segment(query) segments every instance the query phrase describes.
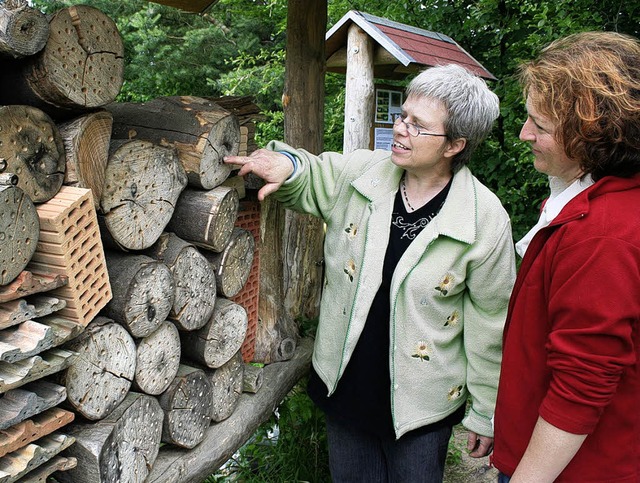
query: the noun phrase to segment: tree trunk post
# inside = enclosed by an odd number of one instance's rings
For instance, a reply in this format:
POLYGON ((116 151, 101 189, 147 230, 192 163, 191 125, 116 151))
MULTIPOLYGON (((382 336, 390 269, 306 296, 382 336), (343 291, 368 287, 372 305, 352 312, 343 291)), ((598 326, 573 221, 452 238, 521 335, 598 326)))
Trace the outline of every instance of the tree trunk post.
POLYGON ((344 135, 343 151, 345 154, 361 148, 368 149, 370 144, 370 135, 373 119, 374 100, 373 61, 373 40, 358 25, 353 24, 348 29, 345 106, 344 135))

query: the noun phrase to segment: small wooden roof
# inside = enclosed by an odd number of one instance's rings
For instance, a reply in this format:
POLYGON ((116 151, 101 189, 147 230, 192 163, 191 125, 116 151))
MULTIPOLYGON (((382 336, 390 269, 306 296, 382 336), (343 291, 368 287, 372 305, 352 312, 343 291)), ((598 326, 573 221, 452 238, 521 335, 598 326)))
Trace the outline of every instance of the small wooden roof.
POLYGON ((375 41, 374 52, 374 78, 403 80, 407 75, 417 73, 426 67, 453 63, 461 65, 478 75, 487 79, 495 80, 494 76, 450 37, 442 34, 421 29, 357 11, 351 10, 340 19, 326 34, 326 45, 327 71, 346 73, 346 54, 348 31, 351 24, 355 23, 375 41))
POLYGON ((197 13, 202 13, 219 1, 217 0, 153 0, 152 3, 156 3, 180 9, 185 11, 197 13))

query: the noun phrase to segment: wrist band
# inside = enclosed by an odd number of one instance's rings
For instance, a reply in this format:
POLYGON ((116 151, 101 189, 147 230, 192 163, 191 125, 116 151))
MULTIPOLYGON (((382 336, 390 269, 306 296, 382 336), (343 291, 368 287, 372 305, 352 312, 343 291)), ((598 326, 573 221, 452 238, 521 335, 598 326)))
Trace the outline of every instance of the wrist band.
POLYGON ((289 153, 285 151, 278 151, 279 153, 284 155, 290 159, 293 165, 293 173, 286 179, 289 179, 294 176, 297 170, 298 166, 298 162, 296 157, 290 153, 289 153))

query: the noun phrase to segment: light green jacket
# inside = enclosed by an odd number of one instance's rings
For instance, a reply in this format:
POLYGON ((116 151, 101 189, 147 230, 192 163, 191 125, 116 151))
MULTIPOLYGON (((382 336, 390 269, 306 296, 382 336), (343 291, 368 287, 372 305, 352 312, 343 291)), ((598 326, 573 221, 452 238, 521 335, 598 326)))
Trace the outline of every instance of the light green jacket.
MULTIPOLYGON (((449 194, 439 213, 411 243, 396 267, 391 284, 390 347, 389 361, 392 416, 397 438, 409 431, 440 420, 452 413, 470 397, 472 405, 462 424, 480 435, 493 436, 491 421, 494 410, 501 358, 502 333, 509 297, 515 278, 515 262, 509 217, 496 196, 463 167, 454 176, 449 194)), ((313 358, 314 368, 327 386, 328 394, 333 393, 361 334, 372 302, 381 283, 383 262, 389 238, 393 204, 403 170, 392 164, 389 151, 358 150, 346 156, 336 153, 316 155, 273 141, 267 148, 292 153, 299 159, 297 171, 275 194, 287 207, 320 217, 326 222, 325 255, 325 278, 313 358)))

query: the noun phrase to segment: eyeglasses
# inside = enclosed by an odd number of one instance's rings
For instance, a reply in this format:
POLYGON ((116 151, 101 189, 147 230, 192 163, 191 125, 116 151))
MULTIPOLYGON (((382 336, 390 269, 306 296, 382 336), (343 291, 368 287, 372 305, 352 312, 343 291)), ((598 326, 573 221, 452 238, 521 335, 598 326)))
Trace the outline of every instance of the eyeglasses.
POLYGON ((409 123, 404 120, 405 118, 401 115, 397 115, 394 121, 394 125, 397 126, 402 123, 406 126, 407 131, 412 137, 423 136, 447 137, 447 134, 440 134, 432 133, 425 131, 421 130, 418 126, 412 123, 409 123))

